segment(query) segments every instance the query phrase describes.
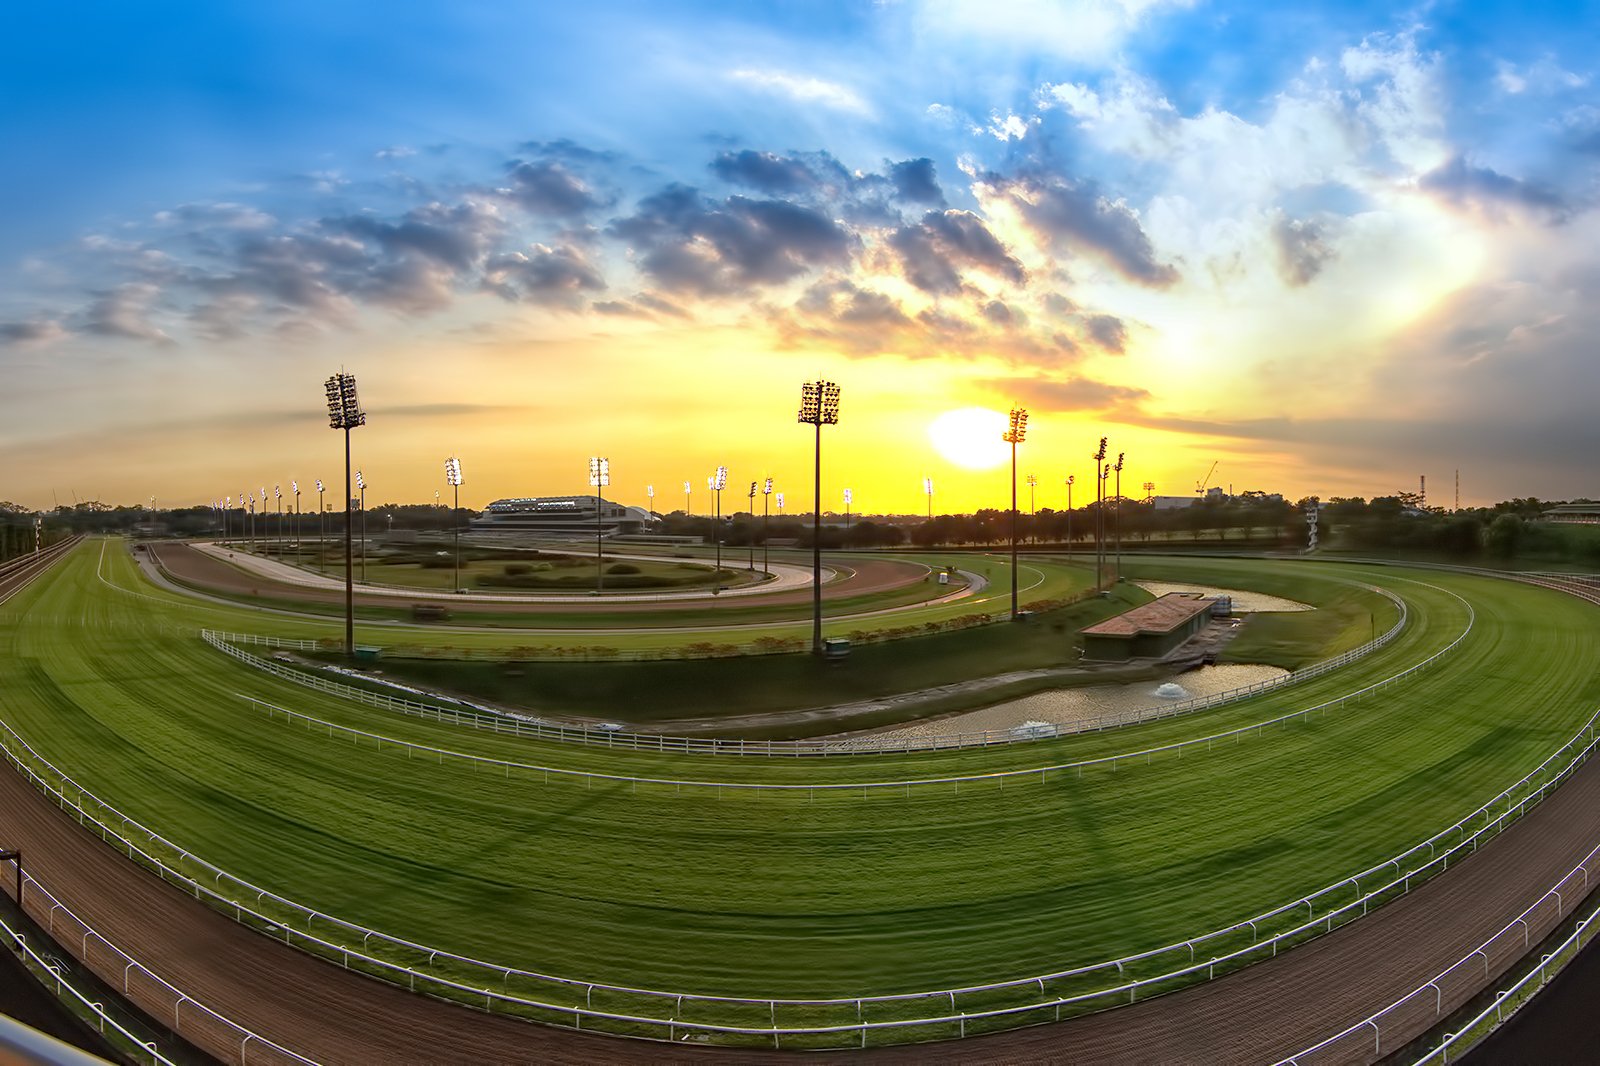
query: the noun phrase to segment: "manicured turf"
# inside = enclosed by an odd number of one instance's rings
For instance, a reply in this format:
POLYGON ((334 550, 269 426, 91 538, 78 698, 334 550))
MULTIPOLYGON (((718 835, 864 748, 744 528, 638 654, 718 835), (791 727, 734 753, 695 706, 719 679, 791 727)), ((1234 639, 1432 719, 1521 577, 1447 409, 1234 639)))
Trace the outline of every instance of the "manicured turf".
POLYGON ((869 994, 1024 975, 1176 941, 1281 903, 1381 859, 1467 813, 1566 740, 1600 700, 1594 608, 1552 592, 1473 576, 1207 559, 1232 587, 1255 587, 1254 575, 1360 579, 1393 588, 1411 603, 1412 623, 1400 641, 1358 665, 1246 706, 1116 732, 988 751, 790 761, 645 755, 497 738, 350 706, 247 670, 170 625, 205 613, 112 588, 135 584, 122 546, 94 543, 0 611, 0 716, 87 787, 216 864, 330 914, 500 962, 619 983, 755 995, 869 994), (357 746, 244 709, 239 691, 375 731, 535 762, 701 779, 858 780, 1037 765, 1205 733, 1346 690, 1420 659, 1461 633, 1466 610, 1431 584, 1468 598, 1478 614, 1472 633, 1446 663, 1358 705, 1185 757, 1028 783, 810 796, 581 784, 493 774, 357 746))

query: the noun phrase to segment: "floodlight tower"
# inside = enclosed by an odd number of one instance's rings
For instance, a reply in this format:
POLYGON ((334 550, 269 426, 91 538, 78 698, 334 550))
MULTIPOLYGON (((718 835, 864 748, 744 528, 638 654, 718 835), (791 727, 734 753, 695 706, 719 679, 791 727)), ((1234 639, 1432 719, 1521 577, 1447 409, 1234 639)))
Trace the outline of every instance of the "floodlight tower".
POLYGON ((224 500, 223 523, 223 540, 225 545, 228 539, 228 518, 231 507, 232 495, 227 495, 224 500))
POLYGON ((1107 452, 1107 438, 1103 436, 1100 440, 1097 452, 1092 455, 1095 464, 1095 474, 1097 494, 1097 504, 1095 530, 1096 590, 1100 588, 1102 575, 1101 568, 1102 518, 1103 502, 1101 492, 1103 485, 1102 464, 1107 452))
POLYGON ((590 457, 589 462, 589 483, 596 493, 597 594, 603 591, 603 543, 602 538, 603 488, 609 486, 609 459, 602 457, 590 457))
POLYGON ((1065 481, 1068 499, 1067 518, 1067 549, 1069 556, 1072 549, 1072 514, 1073 510, 1072 497, 1072 488, 1075 482, 1075 475, 1069 475, 1065 481))
POLYGON ((763 530, 762 534, 763 548, 763 572, 769 572, 768 549, 768 532, 770 516, 770 503, 774 485, 773 478, 767 477, 764 482, 762 491, 763 495, 763 530))
POLYGON ((301 493, 297 479, 292 479, 291 483, 292 489, 294 509, 293 528, 294 536, 293 541, 295 550, 297 566, 300 558, 301 538, 300 540, 301 529, 299 521, 299 500, 301 493))
POLYGON ((1122 503, 1122 499, 1120 491, 1120 475, 1124 465, 1125 453, 1119 453, 1114 469, 1116 473, 1115 488, 1115 510, 1114 514, 1115 550, 1114 580, 1120 580, 1120 550, 1121 540, 1120 535, 1121 529, 1120 514, 1122 503))
POLYGON ((685 515, 687 519, 692 517, 692 512, 690 508, 691 500, 692 484, 688 481, 683 482, 685 497, 685 515))
POLYGON ((367 540, 365 532, 365 522, 366 514, 364 499, 366 485, 362 471, 358 469, 355 474, 355 478, 359 496, 359 504, 361 527, 361 578, 364 584, 367 580, 367 540))
POLYGON ((264 485, 259 488, 259 509, 260 519, 259 534, 261 553, 264 558, 270 555, 270 527, 266 520, 266 513, 265 504, 267 497, 267 491, 264 485))
MULTIPOLYGON (((452 455, 445 462, 446 481, 454 490, 454 508, 452 514, 452 526, 454 533, 454 591, 460 592, 459 517, 459 488, 462 483, 462 474, 460 460, 452 455)), ((393 517, 391 513, 390 518, 391 531, 393 517)))
POLYGON ((837 384, 825 381, 803 384, 801 402, 797 422, 815 425, 814 472, 813 561, 813 653, 819 655, 823 653, 821 622, 822 610, 821 584, 820 489, 820 456, 821 426, 838 424, 840 388, 837 384))
MULTIPOLYGON (((722 529, 721 525, 720 496, 721 491, 726 487, 728 471, 727 466, 718 466, 714 475, 708 476, 708 487, 715 495, 715 504, 714 529, 716 553, 716 571, 720 576, 720 554, 722 529)), ((720 577, 717 577, 717 591, 720 591, 720 577)))
POLYGON ((282 559, 284 552, 284 535, 281 486, 275 483, 273 489, 278 519, 278 558, 282 559))
POLYGON ((354 656, 353 619, 352 527, 350 509, 350 430, 366 424, 366 416, 359 403, 355 376, 341 372, 327 379, 325 386, 331 428, 345 431, 345 471, 346 475, 345 514, 346 655, 354 656))
POLYGON ((317 478, 316 485, 319 497, 319 572, 325 572, 325 508, 324 499, 325 487, 323 479, 317 478))
POLYGON ((1008 428, 1003 435, 1003 440, 1011 445, 1011 503, 1010 526, 1011 556, 1011 613, 1013 621, 1019 617, 1019 596, 1017 546, 1017 514, 1016 448, 1018 444, 1025 440, 1028 413, 1025 408, 1015 407, 1010 410, 1008 428))
POLYGON ((844 526, 844 537, 846 541, 849 535, 850 523, 850 508, 853 501, 853 494, 851 489, 847 487, 843 491, 843 500, 845 517, 844 526))
POLYGON ((785 504, 784 493, 778 491, 775 495, 775 501, 781 518, 782 514, 783 516, 785 504))
POLYGON ((655 494, 653 484, 647 484, 647 511, 653 519, 655 514, 653 502, 655 494))
POLYGON ((1036 474, 1031 473, 1026 476, 1025 480, 1030 490, 1030 542, 1037 542, 1036 517, 1036 498, 1035 491, 1038 481, 1036 474))
POLYGON ((931 522, 932 516, 934 485, 932 478, 925 476, 923 480, 923 485, 927 501, 927 519, 931 522))
MULTIPOLYGON (((749 512, 753 522, 753 513, 754 499, 757 492, 758 482, 752 480, 748 494, 748 502, 749 512)), ((754 537, 752 534, 749 544, 749 556, 747 569, 752 572, 754 571, 754 537)))

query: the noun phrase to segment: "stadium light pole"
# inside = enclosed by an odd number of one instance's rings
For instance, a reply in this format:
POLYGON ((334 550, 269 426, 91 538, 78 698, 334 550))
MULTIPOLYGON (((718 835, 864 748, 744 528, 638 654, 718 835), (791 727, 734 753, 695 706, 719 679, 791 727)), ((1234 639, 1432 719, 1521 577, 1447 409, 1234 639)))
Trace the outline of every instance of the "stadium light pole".
POLYGON ((1095 528, 1096 589, 1101 588, 1102 568, 1101 550, 1102 536, 1102 509, 1101 492, 1103 485, 1102 463, 1105 458, 1107 449, 1107 438, 1103 436, 1100 440, 1097 452, 1092 455, 1095 465, 1097 496, 1097 504, 1095 528))
POLYGON ((1114 468, 1116 474, 1115 485, 1114 523, 1115 562, 1113 573, 1113 581, 1120 580, 1120 512, 1122 504, 1122 499, 1120 491, 1120 477, 1124 464, 1125 453, 1119 453, 1114 468))
MULTIPOLYGON (((749 512, 753 522, 753 502, 757 492, 758 482, 752 480, 748 495, 748 502, 749 512)), ((748 560, 748 564, 747 568, 750 572, 754 572, 754 536, 752 535, 749 543, 748 560)))
POLYGON ((228 540, 228 519, 231 508, 232 495, 225 496, 225 508, 223 512, 223 541, 225 545, 228 540))
POLYGON ((318 567, 319 573, 325 572, 325 505, 324 501, 325 487, 323 480, 318 478, 316 484, 319 497, 319 563, 318 567))
POLYGON ((653 503, 655 494, 653 484, 647 484, 647 511, 653 520, 656 514, 653 503))
MULTIPOLYGON (((726 466, 718 466, 714 475, 708 477, 708 488, 714 493, 715 499, 714 532, 715 536, 716 566, 717 575, 720 575, 721 524, 720 499, 720 493, 726 486, 728 470, 726 466)), ((716 591, 720 593, 720 576, 716 580, 716 591)))
POLYGON ((609 459, 601 457, 590 457, 589 462, 589 482, 596 492, 597 594, 603 591, 603 551, 602 534, 603 488, 609 485, 609 459))
POLYGON ((1011 445, 1011 503, 1010 526, 1011 556, 1011 614, 1013 621, 1019 617, 1019 594, 1017 544, 1017 519, 1018 515, 1017 500, 1016 459, 1017 445, 1025 440, 1028 413, 1025 408, 1015 407, 1010 410, 1008 428, 1003 435, 1003 440, 1011 445))
POLYGON ((1072 489, 1075 479, 1075 475, 1069 475, 1065 481, 1068 496, 1067 523, 1067 551, 1069 555, 1069 561, 1072 548, 1072 489))
POLYGON ((692 511, 690 510, 692 485, 688 480, 683 483, 685 495, 685 513, 686 519, 692 518, 692 511))
POLYGON ((361 519, 361 578, 364 584, 367 580, 367 540, 365 532, 365 522, 366 514, 364 499, 366 485, 362 471, 358 469, 355 474, 356 483, 359 495, 359 507, 361 519))
POLYGON ((933 494, 934 492, 933 479, 930 477, 924 477, 923 482, 925 492, 927 499, 927 519, 931 523, 932 515, 933 494))
POLYGON ((325 386, 331 428, 344 431, 346 487, 345 494, 345 575, 346 607, 345 648, 347 656, 354 656, 353 620, 352 524, 350 510, 350 430, 366 424, 366 416, 359 403, 355 376, 341 372, 327 379, 325 386))
POLYGON ((294 510, 293 524, 292 528, 294 533, 293 540, 297 564, 299 563, 301 542, 300 535, 301 531, 299 521, 299 500, 301 493, 297 479, 291 480, 294 510))
POLYGON ((778 491, 775 495, 775 501, 780 517, 783 515, 785 506, 784 493, 778 491))
POLYGON ((763 573, 770 573, 769 564, 769 548, 768 544, 770 515, 770 504, 773 491, 773 478, 767 477, 764 482, 763 489, 763 530, 762 534, 763 548, 763 573))
POLYGON ((1035 490, 1038 480, 1035 474, 1031 473, 1026 476, 1026 482, 1030 490, 1030 542, 1037 542, 1035 490))
POLYGON ((843 501, 845 517, 844 524, 844 531, 842 540, 847 543, 849 537, 850 523, 850 510, 853 500, 853 494, 851 489, 847 487, 843 491, 843 501))
MULTIPOLYGON (((454 506, 451 522, 454 534, 454 591, 460 593, 459 516, 459 488, 462 483, 462 474, 460 460, 452 455, 445 462, 446 481, 454 490, 454 506)), ((393 517, 392 513, 389 517, 391 532, 393 517)))
POLYGON ((264 485, 259 489, 259 507, 260 523, 259 528, 260 554, 265 558, 270 556, 270 527, 266 520, 267 512, 265 506, 267 495, 267 491, 264 485))
POLYGON ((800 424, 812 424, 815 428, 814 469, 813 564, 813 654, 823 655, 821 621, 822 617, 820 511, 821 492, 820 483, 820 456, 821 426, 838 424, 840 388, 837 384, 825 381, 803 384, 801 402, 797 420, 800 424))
POLYGON ((284 553, 284 535, 281 486, 275 483, 273 490, 278 520, 277 552, 279 560, 282 560, 284 553))

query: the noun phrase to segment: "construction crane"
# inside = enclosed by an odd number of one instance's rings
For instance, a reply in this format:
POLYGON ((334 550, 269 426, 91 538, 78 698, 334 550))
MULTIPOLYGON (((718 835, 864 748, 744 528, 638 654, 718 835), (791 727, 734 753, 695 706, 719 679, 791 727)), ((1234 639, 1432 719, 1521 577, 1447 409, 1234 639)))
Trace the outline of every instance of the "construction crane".
POLYGON ((1211 478, 1221 460, 1215 460, 1203 479, 1197 482, 1196 491, 1198 495, 1204 495, 1211 478))

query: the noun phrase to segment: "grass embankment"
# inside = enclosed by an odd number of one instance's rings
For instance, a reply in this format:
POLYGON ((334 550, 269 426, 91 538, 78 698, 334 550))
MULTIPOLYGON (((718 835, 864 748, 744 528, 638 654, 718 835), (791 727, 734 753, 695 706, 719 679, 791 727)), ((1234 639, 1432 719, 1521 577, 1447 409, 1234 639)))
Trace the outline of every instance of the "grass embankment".
POLYGON ((1319 579, 1328 572, 1309 562, 1282 563, 1261 572, 1250 573, 1251 564, 1225 560, 1198 558, 1184 561, 1136 559, 1125 562, 1124 570, 1130 578, 1244 588, 1315 606, 1314 611, 1260 612, 1248 615, 1239 634, 1225 646, 1220 658, 1227 662, 1272 664, 1293 671, 1348 651, 1390 630, 1399 613, 1392 602, 1361 587, 1319 579), (1229 585, 1244 575, 1249 585, 1229 585))
MULTIPOLYGON (((1204 733, 1255 705, 1098 736, 933 756, 776 760, 645 755, 497 738, 390 716, 272 681, 159 624, 182 613, 133 600, 98 581, 94 544, 0 611, 0 714, 70 774, 200 856, 324 912, 497 961, 614 982, 738 994, 866 994, 1018 976, 1149 948, 1242 918, 1380 860, 1466 813, 1564 742, 1600 699, 1600 679, 1588 667, 1600 649, 1592 607, 1544 590, 1456 575, 1422 575, 1473 600, 1478 624, 1450 664, 1350 708, 1153 764, 991 784, 816 796, 584 784, 484 771, 356 745, 245 710, 240 691, 389 734, 442 737, 520 758, 701 778, 734 775, 756 780, 842 780, 1047 763, 1116 744, 1134 749, 1157 738, 1204 733)), ((1416 626, 1370 661, 1274 696, 1281 706, 1415 660, 1460 633, 1465 611, 1445 594, 1405 585, 1416 626)))

